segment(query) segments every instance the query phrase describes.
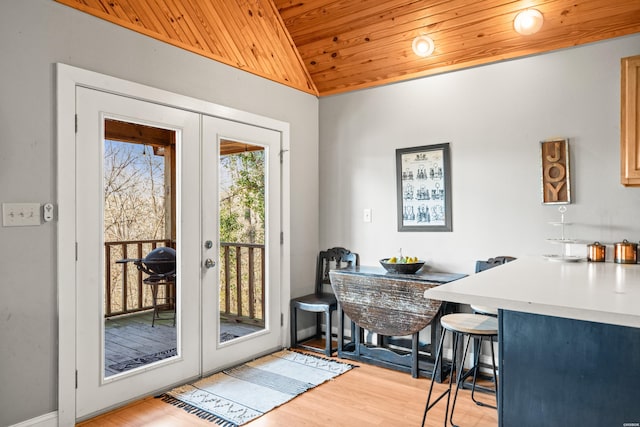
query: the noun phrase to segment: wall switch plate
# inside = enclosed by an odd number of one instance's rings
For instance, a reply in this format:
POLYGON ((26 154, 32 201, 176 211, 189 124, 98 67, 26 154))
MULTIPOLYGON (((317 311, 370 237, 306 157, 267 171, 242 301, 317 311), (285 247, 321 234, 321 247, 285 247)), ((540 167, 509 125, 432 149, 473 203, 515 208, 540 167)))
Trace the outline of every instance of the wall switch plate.
POLYGON ((20 226, 36 226, 41 224, 41 207, 40 203, 2 203, 2 210, 3 226, 7 227, 20 226))
POLYGON ((370 223, 371 221, 371 209, 367 208, 363 210, 363 221, 367 223, 370 223))

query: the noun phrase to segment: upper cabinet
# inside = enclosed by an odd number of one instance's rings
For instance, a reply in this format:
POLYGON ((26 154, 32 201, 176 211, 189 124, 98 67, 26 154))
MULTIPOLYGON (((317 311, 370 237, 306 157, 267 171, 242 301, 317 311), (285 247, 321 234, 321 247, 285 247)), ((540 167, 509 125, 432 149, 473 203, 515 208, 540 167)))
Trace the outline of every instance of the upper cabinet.
POLYGON ((640 186, 640 55, 622 59, 621 82, 621 183, 626 186, 640 186))

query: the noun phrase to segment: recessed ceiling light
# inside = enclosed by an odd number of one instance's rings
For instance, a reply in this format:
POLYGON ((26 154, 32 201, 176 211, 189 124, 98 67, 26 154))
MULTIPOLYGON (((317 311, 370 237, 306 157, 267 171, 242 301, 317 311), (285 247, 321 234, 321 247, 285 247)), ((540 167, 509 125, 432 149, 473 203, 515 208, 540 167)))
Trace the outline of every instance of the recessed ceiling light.
POLYGON ((432 54, 434 50, 434 44, 433 40, 429 37, 425 35, 422 35, 415 38, 412 43, 412 48, 414 53, 419 56, 424 57, 428 56, 432 54))
POLYGON ((519 34, 526 35, 530 35, 535 33, 539 31, 543 24, 543 15, 538 10, 534 9, 527 9, 517 14, 514 20, 514 28, 519 34))

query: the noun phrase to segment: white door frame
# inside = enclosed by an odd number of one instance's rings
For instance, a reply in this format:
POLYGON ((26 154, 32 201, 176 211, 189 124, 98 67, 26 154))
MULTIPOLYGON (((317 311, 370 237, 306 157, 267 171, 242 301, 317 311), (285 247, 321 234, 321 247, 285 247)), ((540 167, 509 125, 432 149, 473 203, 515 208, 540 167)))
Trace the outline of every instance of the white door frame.
MULTIPOLYGON (((251 125, 267 128, 280 132, 282 136, 282 156, 281 225, 284 237, 281 253, 281 305, 285 319, 289 318, 288 311, 290 295, 290 163, 288 153, 290 148, 289 141, 290 132, 288 123, 219 105, 205 101, 70 66, 65 64, 56 63, 57 176, 57 203, 58 207, 57 248, 58 332, 58 426, 74 425, 76 420, 75 388, 76 376, 76 251, 75 226, 76 220, 75 179, 75 139, 76 87, 81 86, 139 99, 251 125)), ((282 345, 286 346, 288 329, 286 322, 282 327, 282 345)))

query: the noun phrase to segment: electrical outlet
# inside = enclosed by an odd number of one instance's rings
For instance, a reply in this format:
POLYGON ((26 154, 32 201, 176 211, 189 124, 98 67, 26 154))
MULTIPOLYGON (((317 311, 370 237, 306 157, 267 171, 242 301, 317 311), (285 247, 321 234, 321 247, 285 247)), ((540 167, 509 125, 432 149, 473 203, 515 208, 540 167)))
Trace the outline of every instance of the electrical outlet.
POLYGON ((363 210, 363 221, 367 223, 370 223, 371 221, 371 209, 367 208, 363 210))
POLYGON ((3 222, 3 226, 7 227, 20 226, 35 226, 41 224, 41 208, 40 203, 3 203, 2 206, 3 222))

